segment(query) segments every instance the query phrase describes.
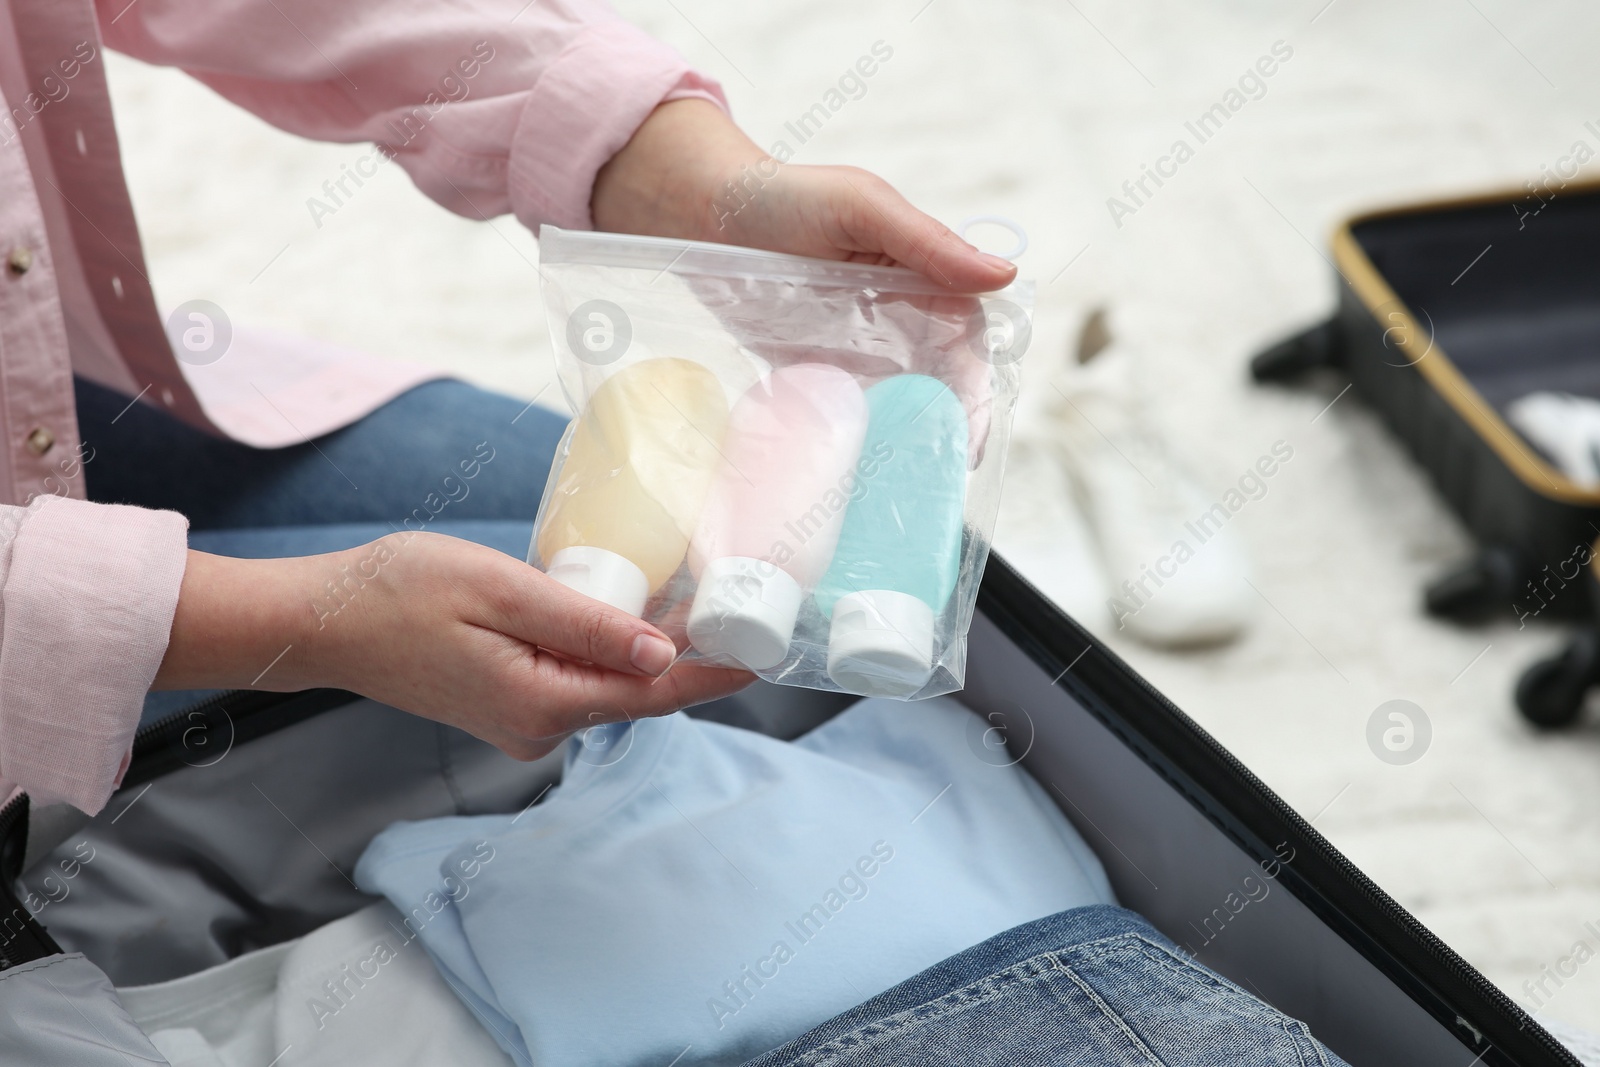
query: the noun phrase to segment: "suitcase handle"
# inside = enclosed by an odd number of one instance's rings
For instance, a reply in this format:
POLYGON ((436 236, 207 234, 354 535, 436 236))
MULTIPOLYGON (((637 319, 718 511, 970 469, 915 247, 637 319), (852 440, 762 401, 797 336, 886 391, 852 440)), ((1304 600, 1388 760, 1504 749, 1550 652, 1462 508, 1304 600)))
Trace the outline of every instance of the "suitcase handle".
POLYGON ((1337 319, 1330 318, 1294 334, 1263 350, 1253 357, 1250 364, 1251 377, 1258 383, 1287 381, 1301 376, 1315 369, 1337 367, 1342 362, 1343 338, 1337 319))

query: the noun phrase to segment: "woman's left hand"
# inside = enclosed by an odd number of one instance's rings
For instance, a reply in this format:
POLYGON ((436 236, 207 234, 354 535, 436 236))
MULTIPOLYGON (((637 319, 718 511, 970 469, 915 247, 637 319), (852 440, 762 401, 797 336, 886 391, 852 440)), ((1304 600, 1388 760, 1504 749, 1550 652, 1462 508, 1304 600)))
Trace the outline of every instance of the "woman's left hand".
POLYGON ((1016 268, 1006 260, 980 251, 933 218, 915 208, 882 178, 853 167, 780 163, 759 148, 715 104, 691 98, 660 105, 596 177, 591 204, 596 229, 742 245, 820 258, 913 268, 957 294, 1001 289, 1015 277, 1016 268))

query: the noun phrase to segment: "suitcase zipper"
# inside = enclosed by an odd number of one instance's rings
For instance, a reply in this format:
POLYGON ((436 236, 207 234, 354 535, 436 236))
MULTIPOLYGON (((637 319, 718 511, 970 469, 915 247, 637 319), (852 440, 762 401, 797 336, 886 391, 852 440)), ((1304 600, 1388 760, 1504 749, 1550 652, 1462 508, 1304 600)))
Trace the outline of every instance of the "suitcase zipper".
POLYGON ((141 753, 168 738, 189 715, 224 708, 247 690, 227 690, 213 695, 188 707, 179 710, 138 728, 134 737, 130 767, 139 760, 141 753))
POLYGON ((9 968, 59 953, 63 951, 14 892, 14 887, 21 872, 27 837, 29 800, 26 794, 19 794, 0 807, 0 907, 5 918, 0 924, 0 975, 9 968))
POLYGON ((0 807, 0 880, 8 887, 20 876, 22 859, 26 843, 27 814, 29 805, 26 794, 19 794, 0 807))
POLYGON ((144 783, 181 767, 206 767, 221 761, 232 747, 269 734, 339 706, 361 698, 356 694, 336 689, 319 689, 288 693, 242 690, 223 691, 139 728, 134 737, 129 767, 118 791, 144 783))

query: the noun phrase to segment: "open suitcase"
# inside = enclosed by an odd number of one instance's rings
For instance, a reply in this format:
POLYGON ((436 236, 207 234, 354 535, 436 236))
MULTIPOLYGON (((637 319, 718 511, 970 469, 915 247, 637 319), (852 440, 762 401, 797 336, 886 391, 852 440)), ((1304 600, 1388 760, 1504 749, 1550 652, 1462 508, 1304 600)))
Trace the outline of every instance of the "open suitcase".
MULTIPOLYGON (((300 935, 368 903, 344 877, 372 835, 395 819, 519 809, 535 800, 557 770, 554 761, 520 764, 470 736, 344 693, 317 691, 293 695, 235 692, 142 729, 124 786, 93 820, 58 807, 30 813, 24 797, 0 811, 0 891, 7 914, 0 941, 0 1058, 7 1064, 164 1062, 123 1011, 112 988, 195 972, 248 950, 300 935), (33 895, 26 905, 15 896, 19 877, 33 895)), ((1387 896, 1206 733, 1001 561, 991 557, 969 639, 969 678, 961 699, 991 720, 1099 855, 1120 899, 1214 968, 1310 1026, 1319 1038, 1354 1065, 1575 1065, 1578 1061, 1526 1014, 1387 896), (1275 891, 1233 911, 1240 881, 1282 858, 1275 891)), ((700 711, 709 717, 791 738, 825 720, 853 698, 760 684, 700 711)))
POLYGON ((1429 473, 1439 490, 1480 544, 1479 556, 1436 581, 1425 593, 1429 611, 1465 619, 1512 612, 1518 617, 1584 617, 1594 609, 1588 584, 1581 575, 1590 545, 1600 531, 1600 491, 1587 489, 1562 474, 1503 418, 1506 404, 1537 389, 1600 397, 1600 263, 1593 251, 1600 239, 1600 184, 1565 182, 1550 175, 1542 186, 1362 214, 1342 224, 1332 236, 1332 261, 1342 280, 1334 316, 1256 355, 1251 370, 1257 381, 1284 380, 1318 368, 1340 369, 1429 473))

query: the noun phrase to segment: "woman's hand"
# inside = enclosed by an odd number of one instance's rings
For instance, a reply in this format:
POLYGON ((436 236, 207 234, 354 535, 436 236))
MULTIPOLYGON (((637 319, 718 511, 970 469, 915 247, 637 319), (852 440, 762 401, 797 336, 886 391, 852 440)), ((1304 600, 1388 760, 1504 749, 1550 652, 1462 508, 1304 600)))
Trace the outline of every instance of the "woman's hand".
POLYGON ((574 592, 517 559, 469 542, 431 533, 400 533, 346 552, 288 559, 240 560, 191 551, 166 655, 155 688, 256 688, 283 692, 325 686, 350 690, 416 714, 463 728, 519 759, 534 759, 553 749, 569 733, 600 723, 656 715, 731 694, 754 680, 750 674, 725 669, 674 663, 676 649, 651 625, 574 592))
POLYGON ((986 292, 1003 287, 1013 279, 1017 269, 1004 259, 980 252, 936 220, 916 209, 882 179, 853 167, 781 164, 757 147, 720 109, 706 101, 690 99, 661 104, 597 176, 590 205, 597 229, 741 245, 820 258, 910 267, 958 293, 986 292))

